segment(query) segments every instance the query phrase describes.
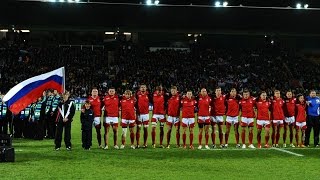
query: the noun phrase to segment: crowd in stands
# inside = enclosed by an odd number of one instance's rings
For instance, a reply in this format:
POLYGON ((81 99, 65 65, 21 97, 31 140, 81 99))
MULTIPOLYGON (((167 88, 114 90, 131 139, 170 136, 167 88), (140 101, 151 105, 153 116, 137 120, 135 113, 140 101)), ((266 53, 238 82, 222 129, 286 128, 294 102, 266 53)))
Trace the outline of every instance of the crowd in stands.
POLYGON ((264 89, 268 94, 272 93, 275 88, 282 90, 292 89, 297 93, 303 93, 311 89, 320 90, 320 66, 303 58, 303 56, 292 51, 261 49, 262 50, 206 49, 202 50, 196 53, 192 51, 170 50, 166 50, 150 51, 145 48, 120 48, 114 54, 114 61, 108 61, 108 50, 101 47, 93 48, 67 47, 21 47, 16 45, 8 46, 1 42, 0 53, 0 84, 1 92, 5 92, 18 83, 30 77, 64 66, 66 67, 66 88, 70 90, 73 95, 77 97, 87 97, 91 90, 91 87, 97 86, 103 94, 108 87, 115 87, 119 93, 123 93, 125 89, 136 90, 140 84, 146 84, 152 92, 156 86, 161 85, 167 89, 169 89, 171 85, 175 85, 183 92, 190 89, 197 93, 201 87, 206 87, 209 91, 218 85, 227 90, 234 87, 241 91, 245 87, 250 89, 254 93, 264 89))

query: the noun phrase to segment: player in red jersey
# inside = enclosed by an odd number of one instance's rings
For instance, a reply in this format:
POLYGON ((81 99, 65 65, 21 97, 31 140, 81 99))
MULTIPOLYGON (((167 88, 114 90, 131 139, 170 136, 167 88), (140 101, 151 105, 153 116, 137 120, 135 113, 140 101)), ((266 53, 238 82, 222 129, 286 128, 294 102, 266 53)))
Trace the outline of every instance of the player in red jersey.
POLYGON ((149 121, 149 105, 151 98, 148 91, 147 90, 146 85, 142 84, 141 86, 140 84, 140 89, 136 94, 137 103, 136 101, 137 117, 137 123, 136 140, 137 146, 135 147, 139 148, 140 147, 139 145, 140 135, 141 125, 143 126, 144 136, 144 142, 143 147, 146 148, 147 146, 148 131, 149 121))
POLYGON ((189 131, 190 149, 194 149, 193 144, 193 130, 195 122, 195 107, 197 102, 192 96, 192 91, 188 91, 186 95, 186 97, 181 100, 182 112, 182 119, 183 137, 183 148, 187 149, 186 148, 186 132, 188 127, 189 127, 189 131))
POLYGON ((227 108, 226 115, 226 128, 225 139, 225 143, 224 147, 228 148, 228 140, 230 132, 231 126, 235 127, 234 128, 236 143, 236 147, 239 148, 240 148, 239 139, 239 135, 238 128, 239 124, 238 120, 239 112, 239 104, 240 98, 237 94, 237 92, 235 88, 232 88, 227 98, 226 99, 226 110, 227 108))
POLYGON ((306 110, 307 106, 303 95, 298 95, 297 97, 298 101, 296 105, 296 115, 295 113, 296 121, 295 123, 296 127, 296 135, 295 135, 297 147, 301 147, 303 148, 305 147, 304 143, 305 135, 305 130, 307 129, 306 122, 306 110), (299 145, 299 134, 300 130, 302 133, 301 138, 301 142, 299 145))
POLYGON ((284 125, 284 112, 283 110, 284 106, 284 102, 282 98, 280 96, 280 92, 279 90, 275 90, 274 93, 274 97, 272 101, 271 111, 272 123, 272 130, 273 128, 272 135, 272 141, 273 147, 279 147, 278 143, 280 138, 280 133, 281 129, 284 125))
POLYGON ((125 142, 126 138, 127 128, 129 125, 130 136, 131 144, 131 148, 134 149, 135 149, 134 142, 134 129, 136 117, 135 110, 135 100, 133 96, 132 98, 132 93, 130 90, 126 90, 124 94, 124 96, 120 102, 121 108, 121 115, 122 133, 122 143, 120 147, 120 149, 124 149, 125 147, 125 142))
POLYGON ((98 95, 98 90, 95 86, 94 88, 92 88, 91 96, 87 99, 90 101, 91 107, 94 113, 94 124, 96 131, 97 135, 98 145, 101 149, 102 148, 101 143, 101 120, 100 120, 102 112, 102 105, 100 97, 98 95))
POLYGON ((246 148, 245 138, 246 134, 246 129, 248 126, 249 130, 249 148, 255 148, 252 142, 253 142, 253 132, 255 113, 254 109, 256 102, 256 98, 251 97, 250 94, 249 90, 245 89, 243 92, 243 97, 240 102, 241 116, 241 121, 242 131, 241 135, 242 143, 242 148, 246 148))
POLYGON ((293 98, 293 96, 292 91, 287 91, 286 94, 286 96, 284 108, 284 112, 285 118, 284 125, 283 142, 284 142, 283 147, 286 147, 286 142, 287 132, 288 128, 290 132, 289 138, 290 136, 290 147, 295 147, 293 144, 293 131, 295 124, 295 112, 296 98, 293 98))
POLYGON ((212 143, 213 143, 212 147, 215 148, 215 133, 216 129, 215 126, 217 123, 218 131, 219 131, 220 147, 223 148, 223 133, 222 128, 223 124, 223 120, 225 113, 226 109, 225 104, 225 100, 226 96, 222 94, 221 87, 216 87, 215 90, 215 94, 213 98, 212 97, 211 113, 212 117, 211 118, 212 134, 211 132, 212 143))
POLYGON ((269 148, 269 144, 268 143, 270 135, 270 117, 269 115, 271 104, 267 98, 266 92, 264 91, 262 91, 260 95, 260 99, 256 102, 257 114, 257 132, 258 148, 261 148, 261 134, 262 128, 265 128, 265 148, 269 148))
POLYGON ((162 87, 161 86, 157 86, 159 87, 156 87, 156 90, 153 95, 153 107, 152 126, 152 145, 154 149, 156 147, 155 143, 156 133, 156 127, 158 122, 160 122, 160 147, 163 148, 164 148, 163 144, 164 130, 164 125, 166 121, 165 114, 165 95, 162 87))
POLYGON ((178 147, 180 147, 180 99, 179 95, 177 91, 177 87, 176 86, 172 86, 171 89, 171 95, 168 99, 168 105, 167 112, 168 116, 167 121, 167 130, 168 128, 167 135, 167 148, 170 148, 170 140, 172 128, 174 125, 176 128, 176 142, 178 147))
POLYGON ((205 142, 206 140, 205 147, 206 149, 210 149, 208 145, 209 135, 210 116, 210 112, 211 98, 208 96, 207 91, 205 88, 202 88, 200 93, 198 97, 198 113, 197 120, 199 128, 199 137, 198 135, 199 141, 199 145, 198 149, 202 149, 202 137, 203 127, 205 130, 205 142))
POLYGON ((116 94, 115 88, 111 87, 108 91, 108 95, 106 95, 104 99, 105 119, 104 123, 105 133, 104 137, 105 143, 105 148, 103 149, 108 149, 108 147, 109 127, 111 126, 113 130, 114 147, 115 149, 119 149, 118 145, 117 144, 118 124, 119 112, 119 98, 116 94))

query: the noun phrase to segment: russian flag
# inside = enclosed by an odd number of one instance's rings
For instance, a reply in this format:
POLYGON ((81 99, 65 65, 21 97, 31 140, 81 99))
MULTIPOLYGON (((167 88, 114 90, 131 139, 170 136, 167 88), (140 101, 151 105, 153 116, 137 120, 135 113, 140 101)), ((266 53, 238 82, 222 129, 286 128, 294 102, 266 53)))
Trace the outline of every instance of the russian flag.
POLYGON ((26 80, 20 83, 15 86, 4 96, 3 101, 7 103, 10 110, 13 114, 17 114, 25 108, 30 104, 34 102, 40 97, 42 96, 43 92, 44 91, 48 89, 54 89, 61 93, 64 91, 65 81, 65 71, 64 67, 61 67, 61 68, 54 70, 50 72, 33 77, 26 80))

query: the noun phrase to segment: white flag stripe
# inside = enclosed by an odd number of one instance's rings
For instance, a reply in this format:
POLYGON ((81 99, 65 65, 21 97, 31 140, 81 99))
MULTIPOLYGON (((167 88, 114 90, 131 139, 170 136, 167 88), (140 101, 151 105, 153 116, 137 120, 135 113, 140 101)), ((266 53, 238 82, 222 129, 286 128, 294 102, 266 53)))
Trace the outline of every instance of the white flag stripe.
POLYGON ((54 70, 50 72, 33 77, 26 80, 13 87, 4 97, 3 100, 5 102, 12 98, 12 97, 24 87, 27 85, 36 81, 42 80, 46 79, 51 76, 56 75, 63 77, 63 73, 64 67, 61 67, 61 68, 54 70))

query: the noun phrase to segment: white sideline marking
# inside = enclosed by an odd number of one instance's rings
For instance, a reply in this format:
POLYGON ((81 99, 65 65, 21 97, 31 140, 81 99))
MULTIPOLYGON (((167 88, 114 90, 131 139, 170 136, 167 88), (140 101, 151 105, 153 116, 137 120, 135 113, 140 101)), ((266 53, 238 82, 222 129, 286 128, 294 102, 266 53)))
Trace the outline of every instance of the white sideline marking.
POLYGON ((17 152, 22 152, 24 150, 18 149, 14 150, 17 152))
POLYGON ((293 155, 301 157, 304 156, 304 155, 296 153, 282 149, 278 148, 270 148, 272 149, 283 152, 293 155))

